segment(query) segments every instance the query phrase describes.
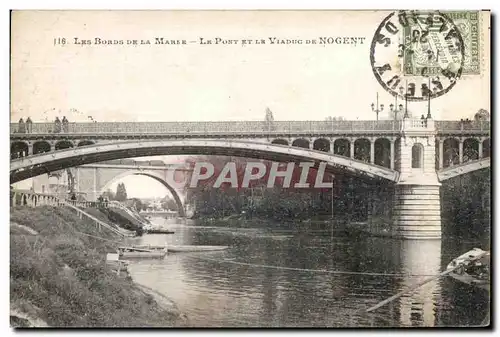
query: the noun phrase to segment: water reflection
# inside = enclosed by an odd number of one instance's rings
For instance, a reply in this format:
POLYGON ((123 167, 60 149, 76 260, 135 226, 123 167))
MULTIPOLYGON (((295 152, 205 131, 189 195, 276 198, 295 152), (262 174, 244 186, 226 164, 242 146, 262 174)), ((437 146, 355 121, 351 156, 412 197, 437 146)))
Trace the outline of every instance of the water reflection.
MULTIPOLYGON (((400 267, 401 273, 405 273, 423 276, 403 278, 399 288, 408 288, 424 281, 432 275, 438 275, 441 271, 441 240, 407 240, 401 242, 401 247, 400 251, 401 261, 400 267)), ((420 326, 431 327, 435 326, 435 301, 434 296, 440 292, 440 285, 438 280, 428 283, 419 288, 414 292, 402 296, 400 302, 400 322, 402 326, 420 326)))
POLYGON ((335 327, 358 326, 449 326, 479 324, 486 313, 488 295, 460 285, 448 278, 439 279, 371 313, 365 313, 366 309, 404 289, 442 271, 451 259, 476 246, 487 248, 478 241, 459 241, 452 238, 448 241, 405 241, 382 238, 351 238, 340 235, 331 236, 328 228, 310 233, 293 229, 274 229, 248 224, 241 228, 223 223, 197 227, 195 223, 169 225, 175 235, 147 235, 132 240, 145 244, 230 245, 229 251, 169 254, 165 260, 148 260, 131 263, 131 275, 138 281, 163 293, 174 300, 180 309, 188 315, 193 326, 223 326, 227 327, 246 326, 335 327))

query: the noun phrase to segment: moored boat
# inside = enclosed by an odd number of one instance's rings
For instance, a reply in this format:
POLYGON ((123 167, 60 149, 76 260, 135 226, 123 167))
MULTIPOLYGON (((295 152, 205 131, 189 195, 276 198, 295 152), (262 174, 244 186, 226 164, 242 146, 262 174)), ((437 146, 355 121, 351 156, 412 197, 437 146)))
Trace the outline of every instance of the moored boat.
POLYGON ((170 230, 162 229, 150 229, 145 232, 148 234, 175 234, 175 232, 170 230))
POLYGON ((157 249, 148 249, 133 247, 119 247, 118 252, 120 259, 123 258, 163 258, 167 254, 167 250, 165 247, 161 250, 157 249))
POLYGON ((190 252, 211 251, 217 251, 224 250, 230 247, 226 246, 207 246, 187 245, 181 245, 179 246, 168 246, 168 252, 190 252))
POLYGON ((482 250, 478 248, 474 248, 451 261, 447 266, 447 270, 456 269, 449 273, 449 276, 465 284, 478 287, 479 289, 490 290, 490 252, 482 250))

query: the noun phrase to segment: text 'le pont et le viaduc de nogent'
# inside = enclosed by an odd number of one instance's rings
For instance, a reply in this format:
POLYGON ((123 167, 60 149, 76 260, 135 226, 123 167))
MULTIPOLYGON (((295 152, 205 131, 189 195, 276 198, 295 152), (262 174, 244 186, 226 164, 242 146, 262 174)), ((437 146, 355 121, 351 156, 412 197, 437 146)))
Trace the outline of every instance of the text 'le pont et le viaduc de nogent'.
POLYGON ((213 38, 199 37, 195 40, 164 38, 166 37, 156 37, 152 39, 113 39, 97 37, 90 39, 84 39, 79 37, 75 37, 71 39, 67 39, 63 37, 54 38, 54 45, 60 45, 71 44, 84 46, 97 45, 101 46, 114 45, 130 45, 134 46, 145 45, 191 45, 189 44, 203 45, 293 45, 364 45, 367 37, 335 36, 323 36, 321 37, 304 39, 300 38, 281 38, 277 37, 257 38, 247 38, 243 39, 225 38, 217 37, 213 38))

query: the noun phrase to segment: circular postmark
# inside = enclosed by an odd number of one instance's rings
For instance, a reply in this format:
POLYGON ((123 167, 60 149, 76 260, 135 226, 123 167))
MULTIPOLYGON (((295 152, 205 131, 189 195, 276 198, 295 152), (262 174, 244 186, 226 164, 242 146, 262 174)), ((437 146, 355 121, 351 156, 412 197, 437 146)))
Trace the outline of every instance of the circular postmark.
POLYGON ((438 11, 429 12, 417 11, 398 11, 390 14, 384 19, 375 32, 370 49, 370 60, 373 72, 377 80, 384 89, 394 96, 397 95, 410 101, 420 101, 441 96, 451 90, 461 76, 465 57, 463 39, 458 28, 449 17, 438 11))

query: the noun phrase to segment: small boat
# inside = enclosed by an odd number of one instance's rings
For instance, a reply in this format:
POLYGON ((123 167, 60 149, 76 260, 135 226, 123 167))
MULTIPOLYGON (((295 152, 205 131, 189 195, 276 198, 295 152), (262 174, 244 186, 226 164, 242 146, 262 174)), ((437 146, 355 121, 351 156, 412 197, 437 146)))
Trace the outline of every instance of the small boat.
POLYGON ((190 252, 211 251, 220 251, 229 248, 229 246, 207 246, 187 245, 174 246, 176 245, 172 246, 168 246, 168 252, 190 252))
POLYGON ((163 245, 134 245, 130 248, 139 249, 154 251, 162 251, 167 249, 167 246, 163 245))
POLYGON ((175 232, 173 231, 168 230, 164 229, 149 229, 145 231, 147 232, 145 233, 150 234, 175 234, 175 232))
POLYGON ((490 289, 490 251, 484 251, 478 248, 474 248, 451 261, 447 266, 447 270, 457 269, 449 273, 449 276, 465 284, 475 286, 481 289, 488 290, 490 289), (456 267, 460 265, 460 267, 456 267))
POLYGON ((167 250, 164 246, 162 250, 147 249, 132 247, 119 247, 118 249, 118 253, 120 258, 163 258, 167 254, 167 250))

